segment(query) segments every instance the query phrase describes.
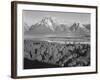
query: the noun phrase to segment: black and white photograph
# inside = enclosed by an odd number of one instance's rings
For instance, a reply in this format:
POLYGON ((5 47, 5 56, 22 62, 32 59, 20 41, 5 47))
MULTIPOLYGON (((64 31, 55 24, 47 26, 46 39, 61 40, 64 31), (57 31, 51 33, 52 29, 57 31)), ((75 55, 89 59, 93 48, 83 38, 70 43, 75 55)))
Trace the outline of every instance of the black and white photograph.
POLYGON ((44 68, 65 67, 70 67, 85 66, 89 66, 91 65, 90 54, 91 45, 90 40, 91 34, 90 36, 91 29, 90 31, 91 26, 90 21, 90 14, 88 13, 83 13, 65 12, 59 12, 43 11, 25 10, 23 10, 23 17, 24 39, 24 69, 44 68))
POLYGON ((96 74, 97 72, 97 6, 81 5, 59 4, 45 3, 27 2, 13 1, 11 7, 12 5, 12 16, 11 20, 12 24, 11 32, 12 36, 11 40, 12 46, 11 60, 11 64, 12 68, 11 67, 12 76, 13 78, 17 78, 38 77, 59 76, 70 75, 91 74, 96 74))

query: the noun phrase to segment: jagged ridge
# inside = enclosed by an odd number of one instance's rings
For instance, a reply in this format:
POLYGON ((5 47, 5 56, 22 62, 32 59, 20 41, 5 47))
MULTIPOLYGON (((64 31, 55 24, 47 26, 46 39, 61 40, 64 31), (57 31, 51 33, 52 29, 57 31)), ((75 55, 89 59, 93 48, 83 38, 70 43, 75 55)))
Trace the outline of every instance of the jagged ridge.
POLYGON ((70 26, 68 26, 68 25, 57 22, 57 20, 55 18, 51 17, 44 17, 42 20, 33 25, 29 28, 29 32, 36 33, 34 34, 39 33, 43 34, 41 33, 45 34, 50 33, 48 34, 56 33, 54 34, 61 33, 65 33, 68 34, 66 33, 70 34, 68 33, 79 35, 86 35, 84 36, 90 35, 90 25, 88 24, 74 23, 70 26))

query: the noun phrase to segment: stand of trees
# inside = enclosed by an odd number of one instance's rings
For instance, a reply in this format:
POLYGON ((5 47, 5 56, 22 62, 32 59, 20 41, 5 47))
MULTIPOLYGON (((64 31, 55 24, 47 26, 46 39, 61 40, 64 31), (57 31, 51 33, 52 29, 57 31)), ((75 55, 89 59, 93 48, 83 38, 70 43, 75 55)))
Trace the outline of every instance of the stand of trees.
POLYGON ((56 65, 62 67, 66 67, 81 66, 89 66, 90 64, 90 44, 80 44, 82 43, 77 44, 73 43, 74 44, 64 44, 53 42, 42 41, 30 40, 24 40, 24 58, 26 58, 33 61, 36 60, 40 62, 49 64, 56 65))

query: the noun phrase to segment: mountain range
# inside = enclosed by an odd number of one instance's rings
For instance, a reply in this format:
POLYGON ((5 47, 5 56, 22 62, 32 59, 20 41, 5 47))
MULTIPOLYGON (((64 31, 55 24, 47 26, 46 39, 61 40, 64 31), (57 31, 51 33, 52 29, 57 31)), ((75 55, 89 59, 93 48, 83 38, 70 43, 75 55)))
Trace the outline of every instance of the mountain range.
POLYGON ((51 17, 45 17, 39 21, 31 26, 29 28, 29 25, 28 27, 26 23, 24 26, 25 30, 23 30, 27 33, 30 33, 34 35, 36 34, 51 35, 66 36, 70 36, 74 37, 79 36, 77 37, 82 36, 86 36, 84 37, 90 36, 90 24, 86 24, 78 23, 76 22, 69 26, 67 24, 63 24, 58 22, 57 21, 55 18, 51 17))

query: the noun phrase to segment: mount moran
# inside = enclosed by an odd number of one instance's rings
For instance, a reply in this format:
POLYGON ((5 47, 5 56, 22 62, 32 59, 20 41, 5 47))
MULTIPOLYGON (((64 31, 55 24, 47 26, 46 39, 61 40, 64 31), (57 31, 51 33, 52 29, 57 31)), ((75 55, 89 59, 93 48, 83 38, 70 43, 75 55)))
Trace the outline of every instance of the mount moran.
POLYGON ((81 36, 82 38, 82 36, 87 37, 88 36, 89 38, 90 34, 90 24, 86 24, 76 23, 76 22, 72 24, 69 26, 66 24, 68 23, 64 24, 57 22, 57 20, 55 18, 51 17, 44 17, 44 18, 40 20, 40 21, 29 27, 27 24, 24 24, 24 31, 26 34, 30 34, 35 35, 36 34, 51 35, 55 35, 64 36, 62 35, 69 36, 73 36, 74 37, 79 36, 77 37, 81 36))

